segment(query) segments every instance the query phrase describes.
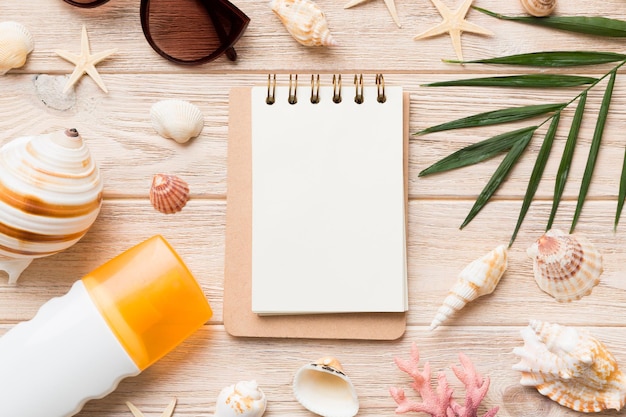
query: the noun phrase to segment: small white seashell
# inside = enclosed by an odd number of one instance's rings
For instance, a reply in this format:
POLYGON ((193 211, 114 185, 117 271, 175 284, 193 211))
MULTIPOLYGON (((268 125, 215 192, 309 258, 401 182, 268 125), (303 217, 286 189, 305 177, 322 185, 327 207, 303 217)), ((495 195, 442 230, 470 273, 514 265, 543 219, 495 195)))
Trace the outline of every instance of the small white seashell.
POLYGON ((151 186, 149 193, 150 201, 154 208, 160 212, 166 214, 172 214, 181 211, 189 199, 189 188, 187 183, 178 176, 166 174, 155 174, 151 186))
POLYGON ((0 226, 0 269, 9 273, 9 283, 15 283, 21 273, 34 259, 54 254, 70 247, 85 235, 99 213, 102 200, 103 183, 97 166, 86 144, 74 128, 48 134, 25 136, 14 139, 0 148, 0 226))
POLYGON ((579 234, 568 234, 556 229, 551 229, 527 249, 527 255, 533 259, 533 268, 535 280, 540 288, 560 302, 577 300, 591 293, 594 286, 600 282, 599 278, 603 271, 602 256, 592 243, 579 234))
POLYGON ((353 385, 347 376, 338 360, 332 357, 325 357, 299 368, 294 378, 293 389, 295 397, 307 410, 324 417, 352 417, 356 415, 359 409, 359 401, 353 385))
POLYGON ((508 253, 505 245, 501 245, 482 257, 473 261, 469 264, 461 271, 455 284, 450 290, 448 295, 441 306, 438 310, 435 317, 431 323, 430 330, 434 330, 455 312, 460 310, 469 302, 481 296, 492 293, 495 289, 507 267, 507 263, 508 253))
POLYGON ((270 7, 280 19, 293 38, 301 44, 307 46, 336 46, 337 44, 331 34, 324 14, 320 8, 311 0, 270 0, 270 7))
POLYGON ((197 136, 201 133, 204 125, 204 118, 199 108, 191 103, 184 100, 173 99, 169 100, 163 100, 156 103, 151 107, 150 113, 152 125, 159 135, 169 139, 172 139, 179 143, 184 143, 197 136))
POLYGON ((585 331, 533 319, 521 332, 524 342, 523 347, 516 347, 512 353, 520 357, 520 362, 513 366, 513 370, 521 372, 521 385, 534 387, 542 394, 564 406, 579 412, 598 412, 610 409, 621 410, 626 403, 626 376, 619 370, 617 362, 604 344, 585 331))
POLYGON ((530 15, 537 17, 542 17, 550 15, 556 7, 556 0, 520 0, 523 7, 530 15))
POLYGON ((12 69, 22 67, 25 63, 28 55, 34 48, 34 43, 32 35, 26 27, 20 23, 12 21, 0 22, 0 76, 12 69))
POLYGON ((215 417, 261 417, 265 411, 267 402, 265 394, 258 386, 257 382, 253 380, 251 381, 241 381, 236 384, 223 388, 217 398, 216 405, 215 417))

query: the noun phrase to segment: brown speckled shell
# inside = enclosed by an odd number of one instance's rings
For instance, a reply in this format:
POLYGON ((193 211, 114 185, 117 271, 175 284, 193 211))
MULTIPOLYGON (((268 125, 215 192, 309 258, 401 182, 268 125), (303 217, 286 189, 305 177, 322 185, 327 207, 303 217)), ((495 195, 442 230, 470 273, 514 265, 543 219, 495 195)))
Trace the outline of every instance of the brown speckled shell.
POLYGON ((553 228, 536 241, 532 246, 528 248, 527 253, 533 260, 534 277, 538 285, 542 290, 551 295, 558 301, 563 302, 577 300, 591 293, 593 287, 599 283, 599 277, 603 271, 602 256, 592 243, 580 235, 570 235, 553 228))
POLYGON ((181 211, 189 199, 189 188, 187 183, 177 176, 166 174, 156 174, 153 178, 152 185, 150 189, 150 201, 155 209, 165 214, 171 214, 181 211))

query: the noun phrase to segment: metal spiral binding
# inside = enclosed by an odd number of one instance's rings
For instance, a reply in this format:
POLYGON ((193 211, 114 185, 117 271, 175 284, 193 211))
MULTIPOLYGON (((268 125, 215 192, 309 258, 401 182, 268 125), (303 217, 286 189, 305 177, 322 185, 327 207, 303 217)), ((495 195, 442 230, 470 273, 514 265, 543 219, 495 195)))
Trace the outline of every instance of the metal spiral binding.
MULTIPOLYGON (((363 74, 354 76, 355 93, 354 100, 357 104, 361 104, 365 101, 363 74)), ((342 81, 341 74, 333 74, 332 82, 333 86, 333 93, 332 102, 337 103, 342 103, 342 81)), ((320 102, 320 74, 311 75, 311 94, 310 99, 311 103, 316 104, 320 102)), ((274 104, 276 99, 276 74, 269 74, 268 79, 266 103, 269 105, 274 104)), ((296 104, 297 100, 298 74, 289 74, 289 89, 288 102, 291 104, 296 104)), ((384 79, 382 74, 376 74, 375 82, 377 89, 377 103, 386 103, 385 85, 384 79)))

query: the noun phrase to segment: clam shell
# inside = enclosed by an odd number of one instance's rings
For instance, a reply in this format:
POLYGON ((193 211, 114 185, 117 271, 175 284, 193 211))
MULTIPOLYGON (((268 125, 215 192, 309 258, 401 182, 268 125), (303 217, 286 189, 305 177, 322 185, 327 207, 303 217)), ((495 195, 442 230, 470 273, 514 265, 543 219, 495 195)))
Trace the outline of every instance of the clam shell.
POLYGON ((521 3, 526 12, 533 16, 540 17, 548 16, 553 12, 556 7, 556 0, 520 0, 521 3))
POLYGON ((482 257, 473 261, 469 264, 461 271, 455 284, 450 290, 442 305, 438 310, 435 317, 431 323, 430 330, 435 329, 457 311, 461 309, 468 303, 481 296, 492 293, 495 289, 507 267, 508 252, 506 245, 500 245, 482 257))
POLYGON ((293 390, 295 397, 300 404, 313 413, 326 417, 353 417, 359 411, 359 404, 357 395, 353 385, 343 370, 342 366, 336 358, 326 357, 301 367, 297 372, 293 381, 293 390))
POLYGON ((0 269, 9 273, 9 282, 14 283, 33 259, 53 254, 72 246, 86 233, 98 215, 101 206, 103 185, 98 168, 82 138, 75 129, 46 134, 16 138, 0 148, 0 269))
POLYGON ((202 113, 198 107, 188 101, 175 99, 163 100, 156 103, 151 107, 150 114, 152 126, 156 130, 158 134, 166 138, 174 140, 179 143, 184 143, 201 134, 204 124, 204 118, 202 113))
POLYGON ((153 178, 149 194, 151 204, 157 210, 165 214, 172 214, 181 211, 189 199, 189 188, 187 183, 179 177, 175 175, 163 174, 156 174, 153 178))
POLYGON ((333 46, 337 45, 329 30, 327 21, 325 16, 321 9, 312 0, 270 0, 270 7, 280 19, 293 38, 301 44, 307 46, 333 46))
POLYGON ((552 228, 527 249, 527 253, 533 260, 534 277, 539 287, 560 302, 565 302, 579 299, 590 294, 594 286, 598 285, 600 276, 603 271, 602 256, 590 241, 580 235, 571 235, 552 228))
POLYGON ((533 319, 521 332, 524 342, 523 347, 516 347, 512 353, 520 357, 520 362, 514 365, 513 369, 521 372, 521 384, 525 386, 533 386, 542 394, 564 406, 579 412, 598 412, 610 409, 620 410, 626 404, 626 377, 619 369, 616 360, 603 343, 586 331, 533 319))
POLYGON ((265 411, 267 402, 265 394, 258 386, 256 381, 252 380, 250 381, 241 381, 236 384, 223 388, 217 398, 216 405, 215 417, 261 417, 265 411))
POLYGON ((34 48, 34 43, 32 35, 26 27, 20 23, 12 21, 0 22, 0 75, 4 74, 11 69, 22 67, 25 63, 28 55, 34 48))

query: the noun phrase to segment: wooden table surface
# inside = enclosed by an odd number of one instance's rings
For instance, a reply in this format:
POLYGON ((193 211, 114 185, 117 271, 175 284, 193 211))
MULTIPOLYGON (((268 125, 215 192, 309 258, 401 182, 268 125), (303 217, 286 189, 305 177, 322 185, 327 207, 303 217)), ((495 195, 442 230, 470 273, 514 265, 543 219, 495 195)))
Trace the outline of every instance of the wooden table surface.
MULTIPOLYGON (((174 396, 179 400, 174 416, 205 417, 213 415, 216 397, 221 388, 241 380, 256 380, 269 398, 266 416, 311 416, 293 397, 290 384, 295 371, 306 362, 329 354, 340 359, 360 395, 360 416, 393 416, 396 404, 388 393, 391 386, 404 387, 411 398, 418 398, 409 387, 410 379, 393 364, 393 357, 407 358, 414 342, 435 372, 445 371, 459 399, 465 392, 448 367, 458 362, 458 352, 464 352, 482 373, 491 377, 491 387, 481 410, 500 405, 499 416, 550 417, 577 415, 519 384, 519 373, 510 369, 517 359, 511 351, 522 344, 519 332, 532 318, 586 328, 606 344, 622 366, 626 369, 626 330, 623 313, 626 302, 626 220, 614 231, 613 226, 626 131, 626 83, 619 74, 593 181, 576 231, 589 237, 603 253, 605 273, 591 295, 571 303, 559 303, 536 286, 526 248, 543 233, 551 205, 553 185, 569 123, 561 125, 544 177, 515 244, 509 249, 509 267, 495 292, 470 304, 440 329, 429 333, 428 324, 463 266, 510 239, 542 135, 537 135, 492 202, 462 231, 459 226, 502 157, 468 168, 420 179, 418 172, 454 150, 511 128, 499 126, 410 137, 408 252, 410 304, 406 334, 396 341, 311 340, 235 338, 224 331, 222 311, 227 175, 228 94, 232 87, 264 84, 271 71, 285 84, 289 73, 321 73, 323 82, 329 83, 333 74, 365 74, 367 83, 373 83, 375 73, 384 73, 387 85, 402 85, 411 95, 410 132, 482 111, 572 99, 579 89, 545 90, 518 90, 486 88, 427 88, 420 85, 441 80, 532 71, 524 68, 446 64, 441 58, 456 58, 448 35, 417 41, 412 37, 440 22, 440 15, 429 0, 395 0, 402 28, 396 26, 381 0, 372 0, 347 11, 342 0, 317 0, 339 45, 331 49, 305 48, 293 40, 264 0, 235 0, 235 4, 251 17, 251 23, 236 48, 240 57, 235 64, 223 58, 201 66, 183 67, 169 63, 151 50, 141 31, 138 0, 114 0, 96 9, 78 9, 59 0, 1 1, 0 20, 16 20, 26 25, 35 37, 35 49, 24 67, 0 77, 0 145, 16 137, 71 127, 79 129, 100 166, 104 180, 104 201, 98 219, 83 239, 64 252, 34 261, 15 286, 0 283, 0 331, 32 318, 43 302, 67 292, 74 281, 129 247, 159 232, 168 239, 181 255, 199 281, 215 312, 211 320, 177 349, 136 378, 125 379, 111 396, 87 403, 79 417, 131 417, 125 402, 132 401, 147 416, 158 416, 174 396), (57 48, 79 53, 81 25, 86 24, 93 53, 116 47, 119 52, 97 66, 110 93, 103 93, 88 76, 81 79, 69 101, 55 102, 38 87, 41 76, 65 77, 74 67, 52 52, 57 48), (159 137, 150 125, 149 111, 152 104, 166 98, 183 98, 199 106, 206 119, 201 136, 184 145, 159 137), (163 215, 153 210, 147 197, 152 175, 161 172, 178 174, 189 182, 192 196, 186 207, 176 215, 163 215)), ((495 32, 489 37, 465 33, 461 39, 466 60, 549 50, 588 50, 624 52, 622 40, 573 34, 500 21, 470 9, 468 20, 495 32)), ((603 91, 601 86, 591 91, 570 178, 554 226, 569 229, 603 91)), ((557 15, 598 15, 626 20, 626 4, 621 0, 590 1, 570 0, 558 4, 557 15)), ((519 1, 475 0, 475 5, 506 14, 523 14, 519 1)), ((611 65, 561 70, 573 74, 602 76, 611 65)), ((461 1, 441 0, 454 10, 461 1)), ((563 118, 571 120, 573 109, 566 109, 563 118)))

